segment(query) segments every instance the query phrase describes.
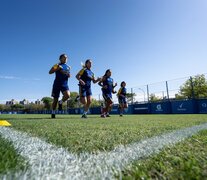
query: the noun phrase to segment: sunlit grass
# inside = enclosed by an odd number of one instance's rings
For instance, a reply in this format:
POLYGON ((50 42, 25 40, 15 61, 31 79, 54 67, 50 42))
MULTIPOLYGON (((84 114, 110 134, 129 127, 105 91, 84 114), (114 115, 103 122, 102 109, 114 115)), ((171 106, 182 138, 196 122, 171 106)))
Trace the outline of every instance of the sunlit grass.
MULTIPOLYGON (((24 132, 26 132, 33 136, 36 136, 50 143, 67 148, 70 152, 77 153, 87 152, 92 153, 97 153, 101 151, 109 151, 118 145, 122 144, 125 145, 150 137, 186 127, 190 127, 196 125, 207 122, 207 115, 129 115, 122 118, 114 114, 111 118, 102 119, 97 115, 89 115, 87 120, 80 118, 80 115, 57 115, 57 119, 50 119, 50 115, 0 115, 0 119, 6 120, 12 124, 11 128, 24 132)), ((166 148, 158 154, 142 160, 140 161, 134 162, 132 166, 124 171, 122 175, 122 179, 139 179, 143 178, 150 179, 205 179, 207 176, 207 138, 207 131, 204 131, 199 134, 170 148, 166 148)), ((20 156, 16 152, 11 143, 1 138, 0 139, 0 174, 3 174, 8 171, 18 171, 18 170, 26 167, 26 161, 20 156)))
POLYGON ((178 179, 207 179, 207 129, 194 136, 190 138, 185 141, 179 143, 173 147, 167 148, 162 151, 158 155, 154 155, 146 159, 135 162, 128 170, 124 171, 122 175, 122 179, 173 179, 171 180, 178 179))
POLYGON ((26 162, 22 156, 18 155, 15 149, 11 143, 4 139, 0 136, 0 174, 4 174, 8 172, 6 171, 16 171, 24 168, 26 164, 26 162))
POLYGON ((108 151, 112 150, 116 146, 121 144, 126 145, 130 143, 136 142, 147 137, 151 137, 157 135, 181 128, 188 127, 202 123, 207 122, 207 115, 130 115, 122 117, 115 115, 109 118, 102 119, 98 116, 93 115, 89 115, 87 120, 81 119, 79 115, 57 115, 57 119, 50 119, 50 115, 2 115, 1 119, 2 118, 6 119, 12 124, 12 128, 25 132, 29 133, 33 136, 37 136, 45 140, 50 143, 67 148, 71 152, 77 153, 86 152, 96 153, 100 151, 108 151))

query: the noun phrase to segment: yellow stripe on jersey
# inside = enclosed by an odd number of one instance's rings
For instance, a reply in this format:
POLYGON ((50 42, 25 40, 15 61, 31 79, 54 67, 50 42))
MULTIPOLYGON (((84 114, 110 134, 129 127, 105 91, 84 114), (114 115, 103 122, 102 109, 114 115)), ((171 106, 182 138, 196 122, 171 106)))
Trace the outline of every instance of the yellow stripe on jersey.
POLYGON ((121 87, 118 92, 117 95, 119 96, 121 94, 122 88, 123 87, 121 87))
POLYGON ((53 67, 54 71, 55 70, 58 68, 59 64, 55 64, 53 67))
POLYGON ((81 76, 82 76, 85 70, 85 68, 84 68, 80 70, 78 74, 81 76))

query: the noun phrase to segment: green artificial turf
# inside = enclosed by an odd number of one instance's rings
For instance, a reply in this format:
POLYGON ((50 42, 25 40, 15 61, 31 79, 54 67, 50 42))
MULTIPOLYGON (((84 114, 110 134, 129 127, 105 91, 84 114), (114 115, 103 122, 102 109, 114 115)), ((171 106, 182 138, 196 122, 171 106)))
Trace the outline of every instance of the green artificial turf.
POLYGON ((24 158, 17 154, 17 153, 12 144, 12 143, 9 142, 1 137, 1 134, 0 136, 0 174, 4 174, 8 172, 9 171, 17 171, 24 168, 26 165, 26 160, 25 162, 24 158))
POLYGON ((179 179, 207 179, 207 130, 205 130, 184 141, 179 143, 173 147, 166 148, 158 154, 136 162, 127 170, 122 173, 122 179, 126 180, 131 179, 172 179, 170 180, 179 179))
POLYGON ((100 151, 110 151, 119 144, 126 145, 130 143, 136 142, 143 139, 182 128, 197 125, 202 123, 207 122, 207 115, 130 115, 122 117, 115 115, 109 118, 102 119, 97 115, 88 115, 89 119, 81 119, 79 115, 57 115, 57 119, 50 119, 50 115, 2 115, 1 119, 6 119, 12 124, 12 128, 16 129, 23 132, 26 132, 34 136, 40 137, 50 143, 67 148, 71 152, 77 153, 86 152, 96 153, 100 151))
MULTIPOLYGON (((81 119, 79 115, 57 115, 55 119, 50 119, 50 115, 0 115, 0 119, 6 120, 13 125, 7 128, 12 128, 22 132, 26 132, 32 136, 36 136, 50 143, 67 148, 71 152, 79 154, 84 152, 97 153, 101 151, 109 151, 120 144, 125 145, 150 137, 187 127, 189 127, 207 122, 207 115, 131 115, 120 117, 117 115, 113 115, 109 118, 103 119, 96 115, 88 115, 88 119, 81 119)), ((158 154, 135 162, 123 171, 121 178, 126 179, 207 179, 207 131, 203 131, 198 134, 172 147, 165 148, 158 154)), ((15 150, 12 145, 12 144, 0 137, 0 174, 3 174, 7 172, 16 171, 27 167, 26 162, 15 150)))

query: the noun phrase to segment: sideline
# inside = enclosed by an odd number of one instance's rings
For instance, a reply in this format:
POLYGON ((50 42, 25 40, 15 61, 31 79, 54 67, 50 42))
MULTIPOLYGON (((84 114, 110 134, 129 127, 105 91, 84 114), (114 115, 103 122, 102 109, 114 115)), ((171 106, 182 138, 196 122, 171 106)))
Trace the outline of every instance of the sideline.
POLYGON ((102 152, 96 155, 85 153, 78 155, 70 153, 64 148, 59 148, 40 139, 35 137, 30 137, 28 134, 16 131, 9 127, 0 127, 0 134, 3 138, 7 139, 12 142, 14 146, 17 150, 19 154, 27 159, 30 165, 30 167, 20 172, 17 172, 13 174, 9 172, 7 174, 3 175, 3 179, 74 179, 114 179, 114 174, 120 174, 123 169, 132 162, 148 156, 152 154, 160 152, 162 148, 173 145, 193 135, 202 130, 207 129, 207 123, 199 125, 174 131, 173 132, 145 139, 141 141, 131 144, 127 146, 120 146, 116 147, 113 151, 107 152, 102 152))

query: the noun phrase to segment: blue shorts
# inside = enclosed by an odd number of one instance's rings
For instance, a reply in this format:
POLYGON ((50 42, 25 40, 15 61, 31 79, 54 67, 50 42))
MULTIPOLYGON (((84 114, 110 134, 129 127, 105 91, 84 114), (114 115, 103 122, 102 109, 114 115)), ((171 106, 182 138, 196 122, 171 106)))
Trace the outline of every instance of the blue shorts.
POLYGON ((68 85, 64 85, 64 86, 53 84, 52 95, 52 97, 57 98, 59 98, 60 94, 61 91, 62 93, 66 91, 69 91, 69 89, 68 85))
POLYGON ((80 97, 85 97, 93 95, 92 94, 91 87, 90 86, 86 87, 88 86, 79 86, 79 91, 80 97))
POLYGON ((110 93, 103 93, 103 97, 105 101, 111 100, 112 102, 112 94, 110 93))
POLYGON ((119 104, 127 104, 126 99, 125 97, 119 96, 118 98, 119 104))

